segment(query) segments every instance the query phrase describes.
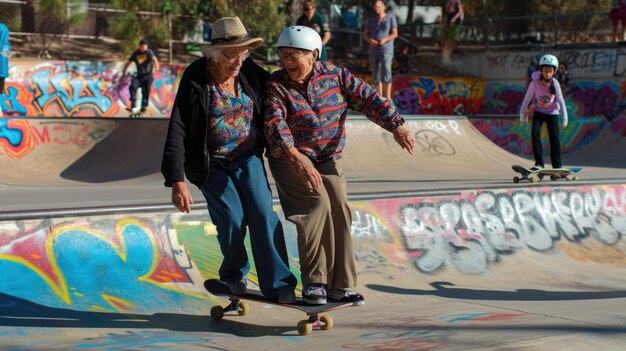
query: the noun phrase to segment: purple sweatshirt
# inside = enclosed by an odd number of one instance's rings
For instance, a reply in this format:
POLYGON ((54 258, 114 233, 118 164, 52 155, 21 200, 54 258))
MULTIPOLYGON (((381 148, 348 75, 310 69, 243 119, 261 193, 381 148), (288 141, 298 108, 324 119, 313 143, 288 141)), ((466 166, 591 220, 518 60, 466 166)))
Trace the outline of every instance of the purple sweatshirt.
POLYGON ((522 104, 520 112, 520 120, 524 121, 525 114, 532 99, 535 103, 535 111, 546 114, 558 116, 560 110, 562 118, 562 124, 567 126, 568 116, 559 81, 552 77, 552 85, 554 85, 555 95, 550 94, 550 86, 547 87, 542 84, 540 80, 541 72, 537 71, 532 74, 532 80, 529 86, 522 104))

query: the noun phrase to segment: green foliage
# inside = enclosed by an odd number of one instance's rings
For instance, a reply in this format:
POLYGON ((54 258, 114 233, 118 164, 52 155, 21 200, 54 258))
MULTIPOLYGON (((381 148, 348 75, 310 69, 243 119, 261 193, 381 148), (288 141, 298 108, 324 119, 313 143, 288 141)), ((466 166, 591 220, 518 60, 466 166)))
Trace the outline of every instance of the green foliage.
POLYGON ((21 27, 21 22, 20 18, 19 9, 17 6, 5 6, 7 7, 2 7, 2 11, 0 13, 0 22, 6 25, 9 31, 13 32, 20 31, 21 27))
POLYGON ((112 35, 117 39, 120 40, 122 48, 125 54, 130 54, 133 50, 137 48, 142 33, 140 29, 141 25, 139 18, 135 11, 128 11, 123 13, 117 14, 111 24, 110 30, 112 35))
POLYGON ((153 44, 159 46, 167 44, 171 37, 167 12, 179 9, 178 3, 186 4, 190 2, 198 2, 199 0, 166 1, 148 0, 114 0, 113 3, 114 8, 122 11, 114 16, 111 27, 111 33, 116 39, 120 40, 122 48, 125 54, 129 54, 138 47, 139 40, 146 38, 153 44))
POLYGON ((288 17, 284 10, 285 1, 273 0, 218 0, 213 1, 214 7, 212 14, 215 19, 222 17, 233 16, 238 16, 242 21, 249 32, 263 38, 268 42, 274 42, 280 33, 288 24, 288 17))
POLYGON ((121 41, 124 52, 128 54, 137 47, 137 42, 144 37, 158 45, 165 45, 170 38, 181 39, 185 33, 193 29, 195 24, 194 19, 201 18, 214 20, 225 16, 238 16, 251 34, 264 38, 267 44, 273 42, 279 34, 288 24, 288 18, 285 8, 285 1, 281 0, 215 0, 211 1, 203 0, 112 0, 114 8, 123 11, 115 16, 111 24, 111 32, 114 37, 121 41), (148 15, 141 15, 142 11, 158 12, 162 16, 148 15), (172 25, 170 31, 169 24, 170 15, 172 25))
POLYGON ((48 47, 48 35, 58 35, 66 32, 71 25, 75 25, 79 23, 85 18, 86 14, 81 8, 82 0, 37 0, 35 8, 37 19, 37 32, 41 35, 42 41, 42 47, 40 51, 41 54, 50 55, 47 53, 48 47))

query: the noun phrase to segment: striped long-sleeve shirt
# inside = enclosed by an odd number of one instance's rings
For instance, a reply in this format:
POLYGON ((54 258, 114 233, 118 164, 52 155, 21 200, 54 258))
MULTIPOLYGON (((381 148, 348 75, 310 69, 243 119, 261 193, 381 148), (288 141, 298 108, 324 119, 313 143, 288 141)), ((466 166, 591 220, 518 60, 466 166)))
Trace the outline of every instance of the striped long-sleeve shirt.
POLYGON ((294 147, 315 162, 323 162, 340 159, 346 141, 345 124, 348 109, 363 112, 368 119, 390 132, 404 123, 391 102, 383 97, 372 87, 360 79, 352 75, 347 69, 337 67, 330 63, 319 61, 313 64, 313 74, 308 82, 301 84, 290 79, 287 72, 283 69, 273 73, 267 84, 267 93, 264 131, 269 144, 268 157, 278 157, 289 148, 294 147))

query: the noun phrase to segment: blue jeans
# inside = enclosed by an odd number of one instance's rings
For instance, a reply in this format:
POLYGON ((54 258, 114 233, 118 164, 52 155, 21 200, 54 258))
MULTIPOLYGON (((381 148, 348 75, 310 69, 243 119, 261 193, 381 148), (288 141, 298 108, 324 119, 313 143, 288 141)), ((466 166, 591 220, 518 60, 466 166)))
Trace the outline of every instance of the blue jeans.
POLYGON ((369 54, 369 61, 370 69, 372 73, 373 84, 376 85, 379 83, 390 83, 392 80, 392 68, 393 54, 377 53, 369 54))
POLYGON ((250 265, 244 243, 247 228, 249 229, 252 252, 257 270, 261 292, 266 296, 272 298, 281 291, 287 289, 294 290, 297 280, 290 270, 282 225, 273 209, 272 197, 261 153, 247 155, 231 161, 214 157, 210 157, 210 170, 208 180, 201 190, 206 200, 210 216, 217 229, 217 238, 224 257, 219 272, 221 280, 229 280, 245 278, 249 271, 250 265))

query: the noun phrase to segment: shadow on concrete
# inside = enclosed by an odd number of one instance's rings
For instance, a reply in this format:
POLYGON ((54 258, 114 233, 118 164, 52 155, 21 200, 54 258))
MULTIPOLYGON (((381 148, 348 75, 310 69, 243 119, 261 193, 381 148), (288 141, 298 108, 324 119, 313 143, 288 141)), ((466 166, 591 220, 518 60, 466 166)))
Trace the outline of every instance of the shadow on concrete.
POLYGON ((453 283, 437 281, 429 284, 437 290, 408 289, 399 287, 372 284, 366 285, 367 288, 386 293, 406 295, 435 296, 454 299, 481 300, 510 301, 548 301, 571 300, 586 300, 603 299, 626 298, 626 291, 622 290, 610 291, 548 291, 532 289, 518 289, 514 291, 486 290, 459 288, 449 288, 455 285, 453 283))
POLYGON ((259 337, 271 335, 282 335, 286 333, 297 335, 296 320, 292 326, 269 326, 248 324, 226 318, 246 318, 233 314, 228 314, 220 321, 216 321, 207 315, 195 315, 172 313, 136 314, 84 311, 50 307, 5 294, 0 293, 0 326, 51 328, 95 328, 128 329, 162 329, 183 332, 208 332, 221 333, 244 337, 259 337))
MULTIPOLYGON (((475 324, 451 325, 452 321, 444 325, 427 323, 416 321, 409 321, 402 325, 403 321, 386 323, 377 321, 373 323, 354 323, 350 326, 357 328, 366 328, 379 330, 384 332, 386 336, 396 335, 396 337, 409 337, 416 334, 427 335, 432 333, 458 331, 468 332, 497 331, 509 332, 513 331, 520 332, 536 332, 542 335, 550 332, 557 333, 586 333, 609 334, 622 334, 626 333, 626 326, 609 326, 589 324, 579 324, 583 322, 572 321, 571 324, 547 324, 543 323, 539 324, 493 324, 487 325, 475 324)), ((462 321, 471 322, 473 321, 470 319, 462 321)))
POLYGON ((89 183, 102 183, 139 177, 159 172, 168 125, 161 120, 131 120, 125 122, 115 121, 113 122, 121 125, 97 144, 80 158, 61 172, 60 176, 65 179, 89 183))

